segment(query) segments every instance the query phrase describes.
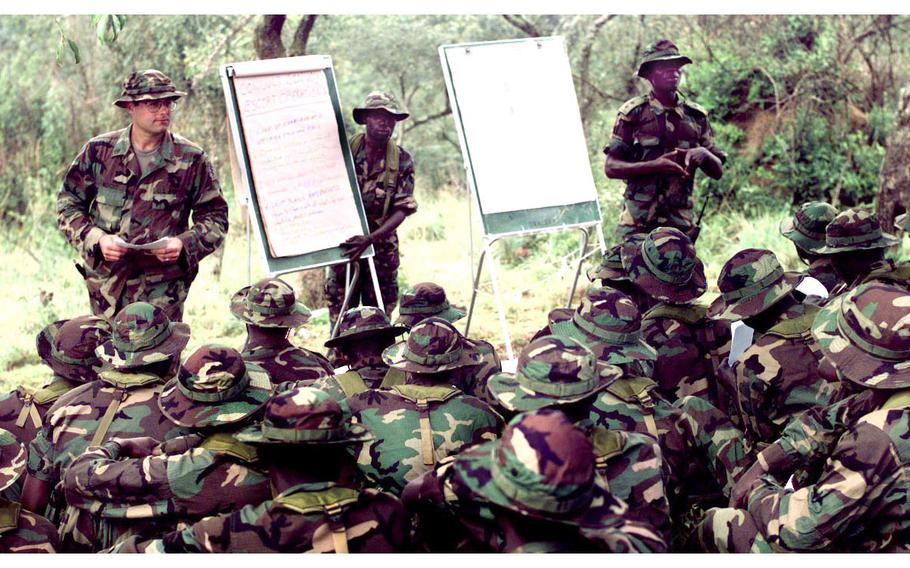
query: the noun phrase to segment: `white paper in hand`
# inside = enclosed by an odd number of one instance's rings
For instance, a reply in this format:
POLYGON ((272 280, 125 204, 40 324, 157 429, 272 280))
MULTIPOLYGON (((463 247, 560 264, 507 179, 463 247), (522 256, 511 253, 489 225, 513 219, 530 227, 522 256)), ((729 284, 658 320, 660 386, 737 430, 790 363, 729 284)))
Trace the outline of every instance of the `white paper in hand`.
POLYGON ((816 296, 823 299, 827 299, 829 295, 829 292, 822 283, 813 277, 805 277, 796 288, 796 290, 808 296, 816 296))
POLYGON ((167 244, 169 237, 163 237, 150 243, 140 244, 128 243, 118 236, 114 236, 114 243, 121 247, 133 250, 156 250, 164 248, 167 244))
POLYGON ((731 366, 740 359, 745 351, 752 345, 754 333, 753 329, 741 321, 736 321, 731 324, 731 332, 732 336, 730 353, 728 357, 728 365, 731 366))

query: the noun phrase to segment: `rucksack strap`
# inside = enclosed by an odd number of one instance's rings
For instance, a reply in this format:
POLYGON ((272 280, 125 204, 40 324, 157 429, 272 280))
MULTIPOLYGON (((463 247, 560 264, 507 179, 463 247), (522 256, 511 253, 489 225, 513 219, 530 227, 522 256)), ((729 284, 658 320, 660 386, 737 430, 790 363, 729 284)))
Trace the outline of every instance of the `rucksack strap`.
POLYGON ((335 378, 338 382, 340 387, 344 393, 346 398, 354 395, 368 390, 367 386, 360 375, 355 371, 349 371, 335 376, 335 378))
POLYGON ((102 444, 115 416, 119 410, 120 406, 129 394, 127 390, 118 388, 115 393, 119 393, 109 404, 104 414, 101 418, 97 429, 94 434, 89 446, 98 446, 102 444))
MULTIPOLYGON (((383 175, 383 188, 386 194, 382 211, 380 218, 377 220, 377 224, 381 225, 387 217, 394 188, 397 184, 400 163, 400 152, 396 143, 390 138, 387 144, 385 160, 385 169, 383 175)), ((349 142, 352 154, 357 154, 363 146, 365 136, 362 132, 351 137, 349 142)))
POLYGON ((405 384, 407 376, 405 372, 396 368, 389 368, 380 385, 380 388, 387 388, 405 384))
POLYGON ((421 441, 421 452, 424 465, 431 466, 435 464, 435 457, 433 441, 433 435, 430 422, 429 407, 429 402, 425 399, 417 399, 417 405, 419 416, 419 425, 421 441))
POLYGON ((33 425, 37 428, 41 428, 43 424, 40 415, 37 410, 33 394, 20 386, 20 392, 22 392, 23 405, 15 422, 16 427, 21 428, 25 426, 27 419, 31 418, 33 425))

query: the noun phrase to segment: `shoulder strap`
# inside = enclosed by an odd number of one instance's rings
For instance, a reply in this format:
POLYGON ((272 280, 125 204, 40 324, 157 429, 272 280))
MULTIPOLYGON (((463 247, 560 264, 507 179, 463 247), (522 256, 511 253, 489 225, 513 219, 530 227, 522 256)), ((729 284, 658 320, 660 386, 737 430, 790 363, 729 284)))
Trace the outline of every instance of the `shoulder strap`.
POLYGON ((354 395, 368 390, 368 387, 360 376, 356 371, 350 371, 334 376, 346 397, 350 397, 354 395))
POLYGON ((64 394, 76 387, 65 379, 58 379, 36 391, 33 396, 34 399, 37 404, 46 404, 54 401, 64 394))
POLYGON ((230 434, 223 432, 218 432, 208 436, 200 446, 216 454, 221 454, 230 456, 247 463, 253 463, 258 457, 257 447, 239 441, 230 434))
POLYGON ((882 410, 890 410, 910 406, 910 390, 903 390, 896 393, 886 400, 884 404, 879 408, 882 410))
POLYGON ((349 144, 352 154, 356 154, 361 148, 363 144, 364 137, 364 133, 357 133, 349 138, 349 144))
POLYGON ((391 202, 392 190, 397 184, 400 156, 398 147, 394 140, 390 138, 387 144, 384 178, 385 198, 381 217, 379 221, 380 226, 386 220, 391 202))
POLYGON ((605 467, 608 459, 619 453, 624 445, 622 432, 607 429, 603 427, 595 427, 591 433, 590 438, 593 446, 595 457, 595 467, 600 468, 605 467))
POLYGON ((449 385, 438 385, 430 386, 407 384, 393 386, 391 390, 395 392, 404 398, 415 402, 419 399, 425 400, 429 402, 443 402, 462 391, 453 386, 449 385))
POLYGON ((405 372, 396 368, 389 368, 380 385, 380 388, 389 388, 398 385, 404 385, 407 377, 405 372))
POLYGON ((21 509, 21 504, 0 499, 0 534, 16 529, 18 526, 18 522, 21 509))
POLYGON ((345 523, 343 516, 344 509, 358 500, 359 494, 357 490, 340 487, 333 487, 322 491, 303 491, 283 493, 273 500, 276 505, 302 514, 322 512, 327 516, 329 527, 332 533, 333 545, 336 553, 349 553, 345 523))
POLYGON ((704 320, 707 314, 707 306, 700 304, 672 305, 672 304, 661 303, 656 305, 646 312, 642 317, 642 321, 658 318, 668 318, 681 321, 689 325, 693 325, 704 320))
POLYGON ((627 101, 619 108, 618 113, 622 118, 627 118, 630 112, 639 106, 647 102, 649 97, 646 95, 641 95, 631 99, 627 101))
POLYGON ((625 401, 636 403, 641 406, 642 410, 643 419, 648 432, 653 436, 658 436, 658 430, 653 416, 654 412, 655 403, 649 392, 658 385, 652 380, 645 377, 624 377, 615 381, 606 388, 607 391, 625 401))
POLYGON ((35 391, 27 387, 20 385, 17 389, 19 392, 23 402, 22 406, 15 422, 15 426, 22 429, 29 418, 36 428, 40 428, 44 425, 36 406, 35 395, 35 391))
POLYGON ((775 335, 786 338, 794 338, 802 336, 809 332, 817 314, 820 308, 806 303, 806 312, 798 317, 781 321, 768 330, 767 334, 775 335))

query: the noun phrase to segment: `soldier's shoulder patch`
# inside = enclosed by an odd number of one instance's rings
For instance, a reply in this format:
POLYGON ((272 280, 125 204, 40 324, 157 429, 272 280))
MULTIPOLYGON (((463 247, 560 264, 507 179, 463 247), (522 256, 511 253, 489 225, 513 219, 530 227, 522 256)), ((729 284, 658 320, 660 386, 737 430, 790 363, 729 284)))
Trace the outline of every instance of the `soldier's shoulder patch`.
POLYGON ((618 113, 621 117, 628 117, 631 112, 638 107, 648 102, 648 95, 641 95, 631 99, 627 101, 619 108, 618 113))
POLYGON ((684 106, 692 110, 701 115, 706 117, 708 116, 708 112, 705 108, 698 104, 688 100, 683 101, 684 106))
POLYGON ((173 134, 174 145, 177 147, 178 151, 188 155, 201 154, 204 152, 200 145, 184 137, 177 134, 173 134))

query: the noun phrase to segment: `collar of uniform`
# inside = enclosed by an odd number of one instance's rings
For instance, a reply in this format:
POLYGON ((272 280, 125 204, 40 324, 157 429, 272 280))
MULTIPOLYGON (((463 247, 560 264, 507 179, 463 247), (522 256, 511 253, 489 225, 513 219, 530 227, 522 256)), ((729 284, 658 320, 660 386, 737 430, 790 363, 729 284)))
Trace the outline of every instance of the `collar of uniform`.
POLYGON ((682 117, 683 114, 683 97, 677 92, 676 99, 676 105, 669 107, 665 106, 659 101, 652 91, 648 97, 649 103, 656 113, 666 112, 674 112, 682 117))
MULTIPOLYGON (((125 156, 131 149, 131 144, 130 137, 132 125, 120 131, 120 133, 114 145, 112 153, 113 156, 125 156)), ((160 147, 160 156, 167 162, 175 162, 173 137, 170 131, 166 131, 160 147)))

